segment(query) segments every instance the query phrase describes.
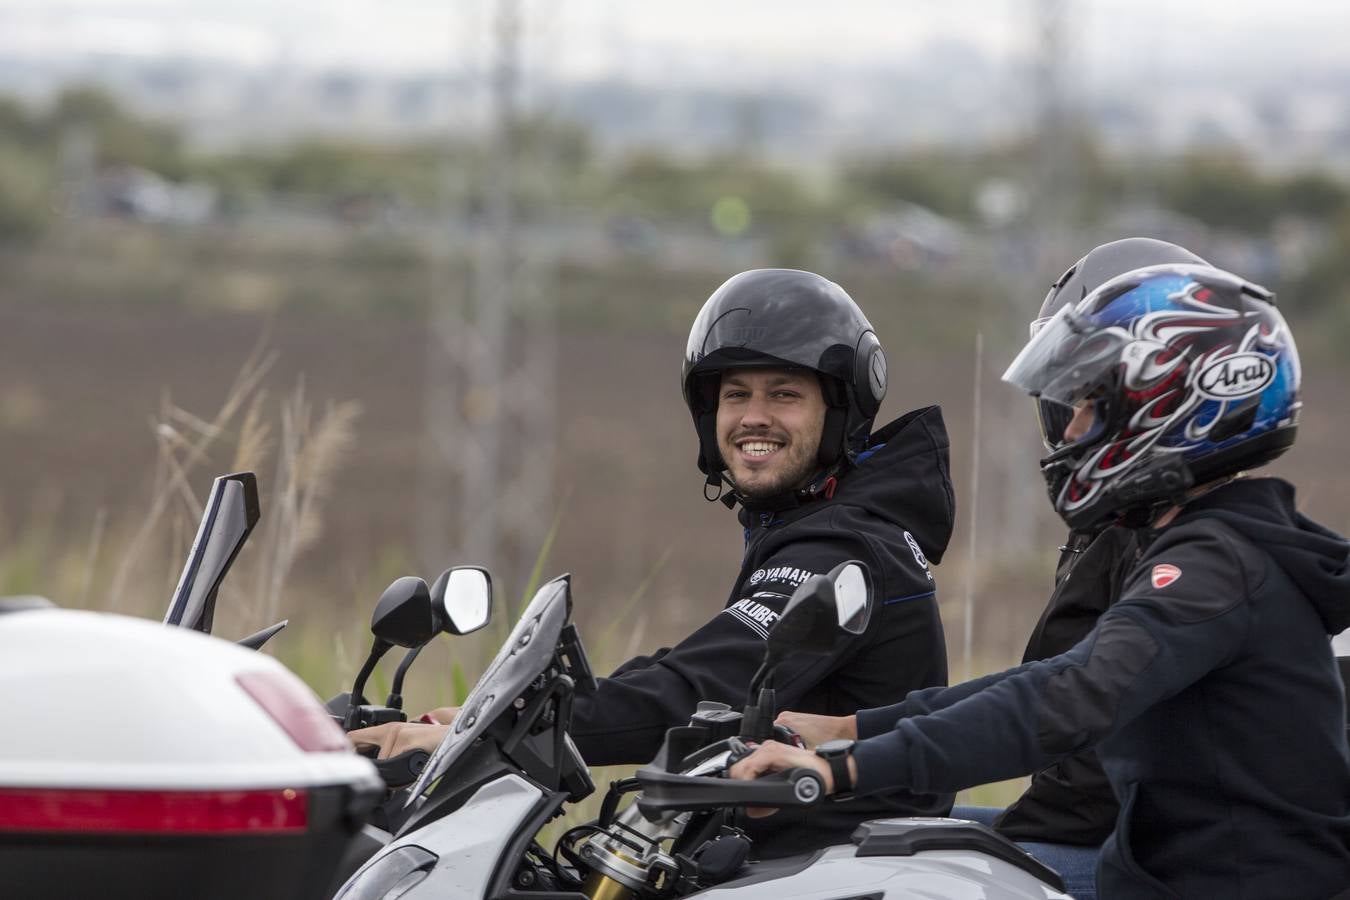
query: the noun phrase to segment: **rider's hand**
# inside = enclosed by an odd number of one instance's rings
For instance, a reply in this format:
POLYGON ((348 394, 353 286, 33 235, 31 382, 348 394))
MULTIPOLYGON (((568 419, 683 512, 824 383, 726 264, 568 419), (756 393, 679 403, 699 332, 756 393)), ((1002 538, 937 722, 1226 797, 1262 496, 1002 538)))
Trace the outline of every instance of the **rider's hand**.
POLYGON ((787 727, 801 736, 810 750, 822 744, 837 739, 857 739, 856 715, 837 717, 786 711, 779 714, 774 723, 787 727))
POLYGON ((448 725, 395 722, 351 731, 348 736, 354 746, 374 746, 379 748, 378 758, 386 759, 417 748, 429 753, 435 750, 448 730, 448 725))
POLYGON ((453 723, 460 710, 460 707, 454 706, 446 706, 433 709, 423 714, 418 720, 420 722, 432 722, 444 725, 449 725, 453 723))
MULTIPOLYGON (((752 753, 733 765, 728 772, 729 777, 741 780, 751 780, 761 776, 796 768, 809 768, 817 772, 823 780, 825 795, 833 794, 834 786, 829 764, 813 752, 770 740, 758 746, 752 753)), ((758 818, 773 814, 776 809, 751 807, 746 809, 747 815, 758 818)), ((850 758, 849 764, 856 781, 856 763, 850 758)))

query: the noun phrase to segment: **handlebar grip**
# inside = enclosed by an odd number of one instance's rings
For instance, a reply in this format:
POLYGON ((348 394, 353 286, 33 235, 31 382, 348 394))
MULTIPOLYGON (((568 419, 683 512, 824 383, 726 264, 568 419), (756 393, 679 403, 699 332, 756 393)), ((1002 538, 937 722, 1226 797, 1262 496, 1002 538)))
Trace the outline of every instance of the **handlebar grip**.
POLYGON ((666 772, 661 768, 650 766, 639 770, 636 775, 643 792, 637 803, 644 816, 654 820, 666 812, 717 809, 736 807, 807 807, 817 804, 824 796, 824 780, 811 768, 796 768, 750 781, 736 780, 718 777, 692 776, 666 772))
POLYGON ((824 781, 815 770, 803 767, 790 769, 746 782, 739 783, 749 785, 763 785, 762 791, 767 795, 766 799, 775 799, 781 796, 785 802, 790 791, 790 802, 758 803, 749 801, 736 804, 740 806, 771 805, 812 807, 824 797, 824 781))
POLYGON ((413 749, 389 758, 373 760, 376 769, 388 787, 398 787, 409 784, 417 778, 425 767, 429 757, 427 750, 413 749))

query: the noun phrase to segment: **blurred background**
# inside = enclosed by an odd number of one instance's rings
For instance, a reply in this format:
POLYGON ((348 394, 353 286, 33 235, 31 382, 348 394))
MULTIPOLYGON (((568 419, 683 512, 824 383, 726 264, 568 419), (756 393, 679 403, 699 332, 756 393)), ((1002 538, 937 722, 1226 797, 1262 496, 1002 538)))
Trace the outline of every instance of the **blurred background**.
MULTIPOLYGON (((892 386, 879 423, 914 406, 941 403, 951 435, 959 524, 938 574, 954 680, 1015 663, 1046 598, 1061 533, 1035 465, 1040 453, 1031 403, 998 383, 1052 279, 1096 243, 1137 234, 1172 240, 1277 291, 1304 354, 1306 407, 1298 446, 1276 468, 1297 480, 1306 512, 1350 532, 1344 396, 1350 377, 1350 7, 1306 0, 1269 4, 1103 0, 622 2, 618 0, 0 0, 0 593, 42 593, 62 604, 162 616, 213 475, 242 467, 258 471, 265 515, 222 594, 215 633, 232 638, 289 616, 274 651, 325 697, 344 689, 365 652, 369 611, 389 580, 483 562, 497 575, 499 630, 537 576, 572 571, 578 620, 599 669, 680 638, 721 608, 741 555, 740 529, 722 505, 705 503, 677 375, 688 327, 703 301, 730 274, 760 265, 810 268, 843 284, 871 317, 890 355, 892 386)), ((409 683, 410 707, 452 702, 494 650, 501 630, 428 651, 409 683)))

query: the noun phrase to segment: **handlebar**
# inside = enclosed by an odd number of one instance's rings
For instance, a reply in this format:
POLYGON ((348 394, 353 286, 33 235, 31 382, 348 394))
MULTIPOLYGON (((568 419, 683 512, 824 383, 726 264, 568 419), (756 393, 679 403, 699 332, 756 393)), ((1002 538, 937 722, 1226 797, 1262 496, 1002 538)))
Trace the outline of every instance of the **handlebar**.
POLYGON ((795 768, 752 780, 735 780, 722 777, 693 776, 667 772, 659 768, 649 766, 638 770, 636 776, 643 793, 636 803, 643 815, 652 821, 665 812, 706 810, 730 807, 808 807, 817 804, 824 795, 824 782, 813 769, 795 768))

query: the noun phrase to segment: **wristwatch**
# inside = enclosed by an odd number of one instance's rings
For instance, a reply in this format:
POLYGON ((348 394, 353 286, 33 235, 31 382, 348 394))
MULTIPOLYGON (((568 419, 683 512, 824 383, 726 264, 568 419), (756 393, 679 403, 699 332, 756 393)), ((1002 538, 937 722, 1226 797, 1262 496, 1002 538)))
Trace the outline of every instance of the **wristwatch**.
POLYGON ((818 745, 815 750, 816 755, 825 760, 830 767, 834 787, 833 798, 837 800, 852 798, 854 786, 848 764, 855 742, 849 739, 836 739, 818 745))

